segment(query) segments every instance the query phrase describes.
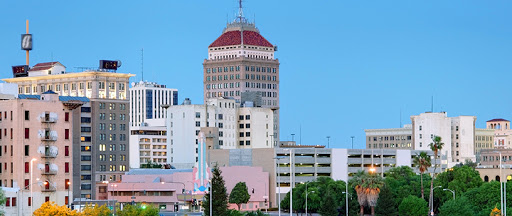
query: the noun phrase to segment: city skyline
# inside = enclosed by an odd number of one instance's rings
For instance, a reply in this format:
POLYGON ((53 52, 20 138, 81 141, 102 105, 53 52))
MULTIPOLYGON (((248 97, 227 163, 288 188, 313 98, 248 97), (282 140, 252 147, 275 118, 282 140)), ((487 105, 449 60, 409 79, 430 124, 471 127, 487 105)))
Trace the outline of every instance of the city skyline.
MULTIPOLYGON (((360 2, 323 2, 314 4, 309 2, 294 4, 290 1, 246 1, 244 5, 245 16, 256 24, 264 37, 279 47, 276 56, 281 64, 280 110, 281 140, 291 140, 293 132, 296 141, 302 140, 302 144, 327 144, 326 136, 330 136, 330 147, 350 148, 350 136, 355 136, 354 148, 365 148, 364 129, 393 128, 410 123, 410 117, 430 110, 433 96, 435 112, 448 111, 448 116, 473 115, 477 117, 476 124, 477 128, 485 128, 485 121, 496 118, 512 118, 506 108, 512 104, 505 96, 510 75, 506 71, 510 66, 512 29, 509 22, 512 3, 503 1, 494 3, 472 1, 439 3, 398 1, 393 4, 382 2, 367 4, 360 2)), ((2 18, 0 24, 5 33, 0 36, 1 75, 5 78, 12 77, 10 66, 25 64, 25 53, 20 50, 19 38, 25 31, 25 19, 30 20, 30 31, 34 36, 34 49, 31 53, 30 67, 40 62, 59 61, 66 66, 68 71, 76 71, 75 67, 96 67, 98 59, 119 59, 124 63, 118 72, 137 74, 130 82, 141 80, 141 49, 144 48, 144 79, 178 89, 180 93, 179 104, 186 98, 191 98, 193 104, 203 104, 202 62, 207 56, 207 48, 221 33, 226 23, 233 20, 237 11, 236 0, 210 2, 187 1, 136 2, 78 2, 54 4, 35 1, 0 3, 2 18)))

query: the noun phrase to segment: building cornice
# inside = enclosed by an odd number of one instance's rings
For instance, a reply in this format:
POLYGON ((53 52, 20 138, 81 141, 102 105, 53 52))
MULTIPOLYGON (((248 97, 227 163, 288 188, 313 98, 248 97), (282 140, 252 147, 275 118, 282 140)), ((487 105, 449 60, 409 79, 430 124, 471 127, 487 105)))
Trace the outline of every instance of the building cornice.
POLYGON ((70 73, 51 75, 41 76, 27 77, 7 78, 2 80, 9 83, 14 83, 28 81, 48 80, 57 79, 69 78, 86 77, 95 76, 108 77, 125 78, 129 78, 135 76, 134 74, 117 73, 107 72, 81 72, 77 73, 70 73))

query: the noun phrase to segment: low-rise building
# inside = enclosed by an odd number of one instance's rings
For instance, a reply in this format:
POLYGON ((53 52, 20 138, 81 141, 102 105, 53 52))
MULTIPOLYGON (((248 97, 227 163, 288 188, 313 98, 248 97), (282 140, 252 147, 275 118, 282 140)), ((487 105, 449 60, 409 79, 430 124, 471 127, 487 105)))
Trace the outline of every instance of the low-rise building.
POLYGON ((369 149, 412 149, 412 124, 407 124, 400 128, 378 129, 365 129, 366 137, 366 148, 369 149))
POLYGON ((167 157, 168 153, 167 132, 164 119, 158 119, 154 120, 147 120, 139 126, 130 126, 130 132, 129 143, 131 151, 130 152, 130 168, 141 168, 141 165, 150 163, 163 165, 168 164, 167 157))

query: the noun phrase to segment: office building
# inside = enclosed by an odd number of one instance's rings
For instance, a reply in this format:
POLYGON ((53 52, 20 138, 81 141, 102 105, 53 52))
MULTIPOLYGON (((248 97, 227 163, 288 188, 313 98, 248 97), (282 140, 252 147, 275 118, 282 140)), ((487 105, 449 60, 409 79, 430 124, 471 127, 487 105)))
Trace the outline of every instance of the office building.
POLYGON ((130 168, 141 168, 141 164, 143 167, 147 164, 158 164, 163 165, 168 164, 167 157, 168 152, 167 133, 167 129, 165 125, 165 119, 148 119, 139 126, 130 126, 130 133, 129 141, 130 149, 130 168))
POLYGON ((73 198, 96 199, 106 199, 106 181, 119 181, 121 175, 129 169, 129 147, 128 143, 129 111, 128 88, 129 78, 135 75, 130 74, 118 73, 114 70, 98 69, 89 69, 82 72, 67 72, 64 66, 58 62, 38 63, 29 70, 27 76, 3 79, 6 83, 14 83, 18 85, 19 94, 36 95, 46 91, 51 90, 62 96, 83 97, 89 98, 90 102, 83 105, 79 117, 81 121, 80 131, 74 134, 80 134, 81 144, 75 148, 81 151, 73 151, 73 182, 78 185, 73 185, 73 198))
POLYGON ((412 124, 407 124, 401 128, 379 129, 365 129, 366 137, 366 148, 369 149, 412 149, 412 124))
POLYGON ((52 201, 59 205, 68 205, 71 201, 69 197, 73 195, 75 191, 70 189, 79 186, 79 182, 74 179, 75 167, 73 163, 76 159, 73 152, 80 152, 80 136, 74 134, 80 134, 80 107, 90 101, 84 97, 59 96, 51 91, 47 91, 40 95, 29 95, 19 94, 17 99, 5 100, 0 100, 0 186, 8 187, 15 191, 17 195, 7 195, 6 212, 18 215, 29 215, 45 202, 52 201))
POLYGON ((495 148, 506 149, 512 148, 511 142, 512 138, 512 131, 510 128, 510 121, 505 119, 493 119, 486 122, 486 128, 489 129, 493 129, 495 133, 494 134, 494 146, 495 148))
POLYGON ((207 105, 192 105, 189 100, 185 100, 184 105, 170 106, 168 109, 167 139, 170 144, 167 155, 170 157, 167 161, 177 168, 192 168, 198 160, 198 151, 199 135, 201 131, 205 134, 208 148, 219 149, 240 149, 263 148, 272 148, 273 135, 274 131, 273 110, 268 108, 256 107, 241 107, 234 99, 216 98, 208 100, 207 105))
POLYGON ((232 22, 227 24, 222 33, 208 48, 208 56, 203 62, 203 74, 204 102, 207 103, 208 99, 222 97, 232 97, 238 102, 244 104, 242 93, 252 92, 257 93, 257 97, 248 96, 249 100, 257 99, 254 106, 261 106, 266 108, 270 108, 274 110, 274 126, 276 131, 273 135, 275 141, 274 146, 278 143, 279 135, 279 61, 275 56, 278 47, 272 44, 261 35, 259 29, 245 18, 241 7, 240 6, 238 17, 232 22))
POLYGON ((162 105, 177 105, 178 99, 178 91, 175 89, 166 88, 166 85, 160 85, 153 82, 142 81, 131 83, 130 94, 130 126, 141 126, 141 124, 147 120, 152 119, 167 119, 167 113, 162 105))
POLYGON ((493 129, 487 129, 475 128, 475 145, 474 150, 475 150, 474 154, 476 155, 477 162, 479 161, 479 157, 478 155, 482 149, 493 149, 495 148, 494 143, 495 130, 493 129))

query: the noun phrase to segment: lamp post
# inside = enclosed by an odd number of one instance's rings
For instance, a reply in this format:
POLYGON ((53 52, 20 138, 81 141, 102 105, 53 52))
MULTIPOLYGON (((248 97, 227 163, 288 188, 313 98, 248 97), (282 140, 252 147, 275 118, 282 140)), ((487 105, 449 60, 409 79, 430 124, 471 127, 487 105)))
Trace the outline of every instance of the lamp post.
POLYGON ((293 178, 292 161, 292 149, 289 149, 290 153, 289 157, 290 161, 290 216, 293 216, 293 193, 292 195, 293 187, 293 178))
POLYGON ((212 183, 211 179, 209 180, 210 184, 209 186, 210 190, 210 194, 209 199, 210 197, 209 204, 209 209, 210 207, 209 215, 212 216, 212 197, 213 195, 212 191, 213 193, 212 187, 212 183))
POLYGON ((68 208, 72 208, 69 206, 71 206, 70 201, 70 186, 71 182, 69 181, 66 183, 68 188, 67 187, 68 191, 68 195, 67 199, 68 203, 68 208))
POLYGON ((501 152, 497 151, 493 151, 496 153, 499 153, 499 160, 500 176, 500 199, 501 211, 500 211, 502 216, 504 215, 503 210, 505 209, 504 206, 503 186, 502 179, 502 156, 501 152))
POLYGON ((443 191, 448 191, 452 192, 453 196, 454 201, 455 199, 455 192, 453 190, 447 189, 443 189, 443 191))
POLYGON ((183 185, 182 194, 185 194, 185 189, 186 191, 185 187, 185 183, 181 182, 161 182, 162 185, 166 183, 170 183, 181 184, 183 185))
MULTIPOLYGON (((279 189, 278 194, 278 201, 277 199, 278 207, 278 215, 281 216, 280 196, 281 189, 279 180, 280 178, 280 171, 278 170, 279 168, 279 164, 277 161, 277 166, 276 170, 278 178, 277 176, 278 191, 279 189)), ((274 159, 278 161, 281 159, 284 159, 281 157, 275 157, 274 159)))
MULTIPOLYGON (((307 214, 308 210, 307 212, 308 208, 307 204, 308 198, 308 194, 310 193, 314 193, 315 191, 308 192, 306 188, 306 199, 305 203, 306 207, 305 210, 306 216, 307 216, 308 212, 307 214)), ((306 186, 307 188, 307 185, 306 186)))
POLYGON ((346 214, 347 216, 349 215, 348 210, 349 212, 348 208, 349 210, 348 203, 348 180, 347 178, 346 185, 346 193, 345 191, 346 195, 346 214))
POLYGON ((330 136, 326 136, 328 143, 327 147, 329 148, 330 146, 329 147, 330 141, 329 143, 330 139, 330 136))
POLYGON ((292 138, 292 143, 294 140, 294 138, 295 134, 293 133, 291 134, 292 138))
POLYGON ((353 144, 355 136, 351 136, 352 144, 352 150, 353 148, 353 144))
POLYGON ((34 183, 32 182, 33 176, 33 162, 37 160, 38 159, 34 158, 32 160, 31 158, 30 165, 30 192, 31 208, 31 215, 33 212, 33 204, 34 206, 33 193, 32 184, 34 183))

